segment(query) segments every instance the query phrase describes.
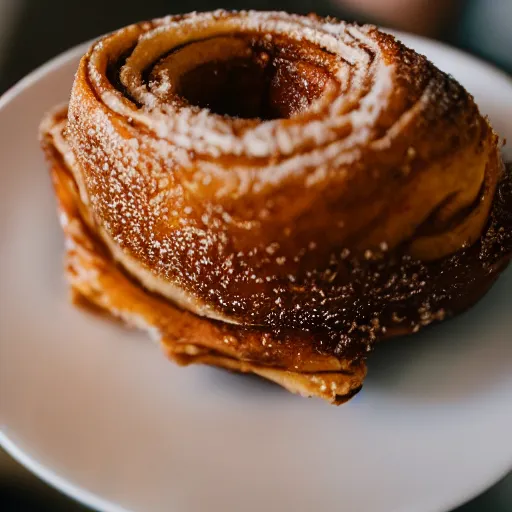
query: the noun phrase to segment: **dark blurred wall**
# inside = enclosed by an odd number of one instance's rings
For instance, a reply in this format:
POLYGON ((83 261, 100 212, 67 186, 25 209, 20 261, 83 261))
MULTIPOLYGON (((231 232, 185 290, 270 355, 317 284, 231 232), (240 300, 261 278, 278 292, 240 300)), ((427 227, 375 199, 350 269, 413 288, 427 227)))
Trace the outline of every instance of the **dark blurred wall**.
POLYGON ((233 9, 286 10, 291 12, 306 13, 314 11, 322 15, 340 13, 326 0, 225 0, 220 3, 212 0, 124 0, 89 0, 85 1, 63 0, 18 0, 23 6, 18 8, 16 27, 11 27, 11 36, 5 45, 5 54, 0 72, 0 92, 4 90, 33 69, 50 58, 79 43, 134 22, 174 13, 212 10, 218 8, 233 9))
MULTIPOLYGON (((213 0, 88 0, 84 1, 70 0, 0 0, 15 3, 17 15, 11 23, 4 46, 3 57, 0 61, 0 93, 33 69, 52 57, 77 44, 133 22, 174 13, 211 10, 218 8, 235 9, 281 10, 300 13, 316 12, 321 15, 332 15, 351 21, 390 24, 385 20, 381 20, 369 10, 364 14, 357 8, 364 2, 355 0, 224 0, 220 3, 213 0)), ((446 5, 457 5, 457 16, 438 16, 439 30, 435 31, 435 36, 450 43, 482 56, 510 70, 512 66, 512 0, 447 0, 446 5)))

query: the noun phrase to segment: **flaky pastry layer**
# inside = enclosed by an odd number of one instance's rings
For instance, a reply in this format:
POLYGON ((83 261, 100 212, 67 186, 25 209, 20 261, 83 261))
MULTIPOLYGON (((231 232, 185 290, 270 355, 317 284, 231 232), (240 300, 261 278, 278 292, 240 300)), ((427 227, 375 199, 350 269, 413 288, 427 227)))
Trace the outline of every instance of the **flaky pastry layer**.
MULTIPOLYGON (((51 167, 51 174, 58 203, 59 217, 65 238, 66 256, 66 275, 71 287, 73 301, 78 305, 106 312, 129 325, 148 332, 151 337, 158 340, 167 356, 179 365, 206 364, 244 373, 252 373, 278 384, 289 391, 307 397, 316 396, 335 404, 344 403, 360 391, 367 368, 363 360, 348 360, 317 354, 301 339, 278 339, 267 331, 227 324, 195 315, 170 304, 168 300, 150 293, 126 274, 113 258, 105 244, 92 233, 83 216, 87 217, 86 210, 81 202, 76 185, 62 157, 53 144, 51 135, 46 133, 43 142, 51 167)), ((53 118, 58 128, 64 119, 62 113, 53 118)))

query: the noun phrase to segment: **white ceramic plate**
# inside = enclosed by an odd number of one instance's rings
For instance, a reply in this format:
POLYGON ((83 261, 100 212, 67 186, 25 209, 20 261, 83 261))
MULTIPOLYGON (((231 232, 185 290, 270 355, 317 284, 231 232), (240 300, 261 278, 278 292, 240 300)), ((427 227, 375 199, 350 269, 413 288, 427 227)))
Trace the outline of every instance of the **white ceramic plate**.
MULTIPOLYGON (((106 511, 178 512, 255 511, 439 512, 449 510, 484 490, 512 468, 512 272, 506 272, 485 299, 471 312, 413 338, 383 344, 371 359, 364 389, 351 403, 338 408, 291 395, 264 382, 205 367, 178 368, 170 363, 144 336, 76 310, 69 304, 61 266, 63 246, 47 170, 37 143, 37 126, 44 111, 67 98, 82 46, 61 56, 26 78, 0 100, 0 441, 11 454, 46 481, 87 504, 106 511)), ((467 86, 502 135, 512 140, 512 85, 509 79, 492 68, 465 55, 430 41, 404 36, 406 42, 420 50, 467 86)))

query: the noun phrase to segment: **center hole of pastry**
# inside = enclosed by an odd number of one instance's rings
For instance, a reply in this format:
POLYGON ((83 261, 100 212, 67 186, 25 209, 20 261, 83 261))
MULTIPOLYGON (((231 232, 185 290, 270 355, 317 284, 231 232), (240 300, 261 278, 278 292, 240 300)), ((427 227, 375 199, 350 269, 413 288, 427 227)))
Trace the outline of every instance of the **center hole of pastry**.
POLYGON ((239 118, 268 120, 289 118, 308 109, 312 102, 322 95, 330 76, 324 68, 314 62, 303 58, 296 43, 283 45, 277 45, 269 38, 258 39, 254 36, 222 36, 188 44, 170 54, 159 67, 160 79, 165 76, 173 85, 173 93, 190 105, 208 109, 214 113, 239 118))

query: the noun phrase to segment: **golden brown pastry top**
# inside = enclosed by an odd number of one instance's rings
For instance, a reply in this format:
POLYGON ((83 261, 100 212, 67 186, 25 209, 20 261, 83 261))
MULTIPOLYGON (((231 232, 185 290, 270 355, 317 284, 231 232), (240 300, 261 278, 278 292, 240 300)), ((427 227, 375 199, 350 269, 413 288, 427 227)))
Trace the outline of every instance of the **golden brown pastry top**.
POLYGON ((497 137, 479 112, 471 96, 452 78, 438 70, 429 61, 373 27, 349 25, 340 21, 275 13, 218 11, 211 13, 175 16, 127 27, 98 41, 81 61, 71 96, 66 137, 72 150, 66 156, 95 229, 124 268, 147 287, 196 313, 237 323, 306 329, 323 327, 346 332, 342 311, 361 263, 406 254, 423 261, 441 259, 476 241, 483 230, 502 168, 497 137))

